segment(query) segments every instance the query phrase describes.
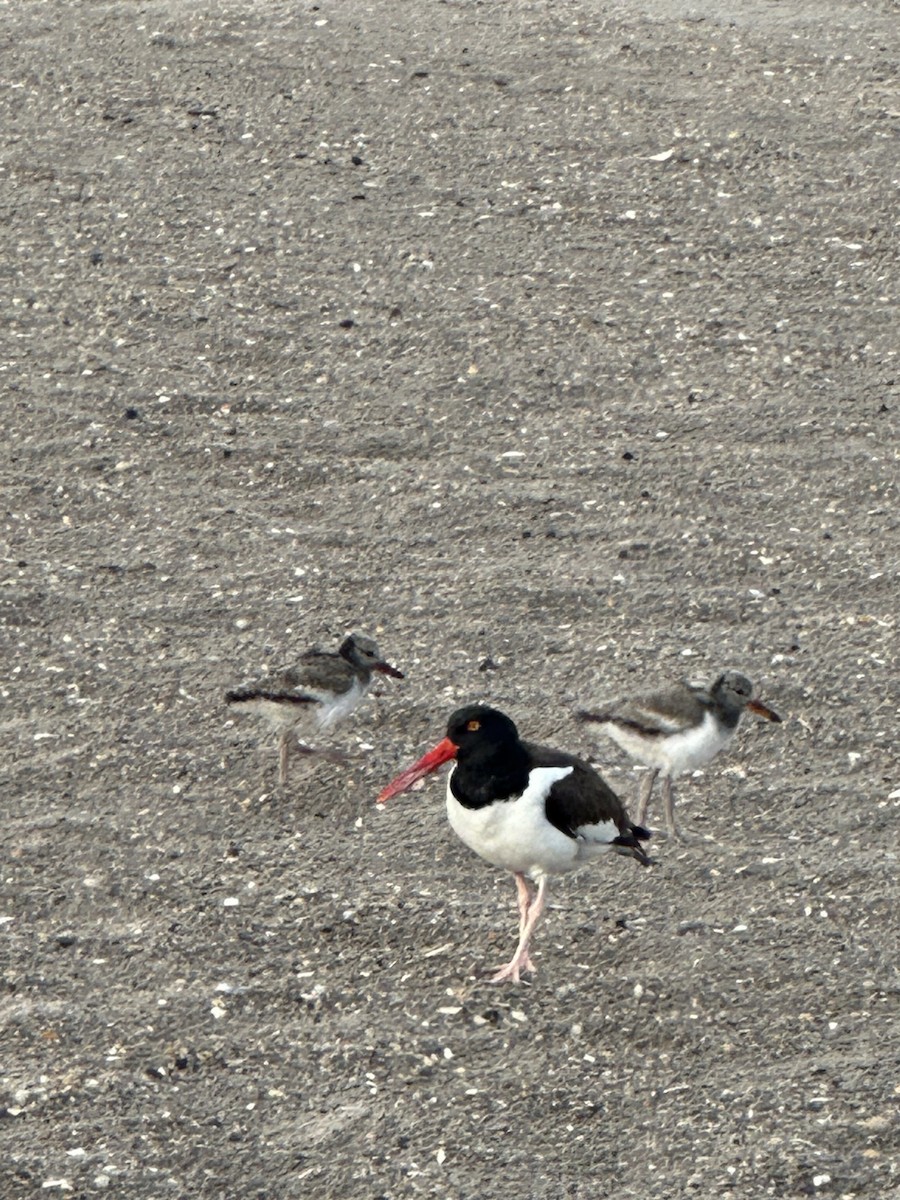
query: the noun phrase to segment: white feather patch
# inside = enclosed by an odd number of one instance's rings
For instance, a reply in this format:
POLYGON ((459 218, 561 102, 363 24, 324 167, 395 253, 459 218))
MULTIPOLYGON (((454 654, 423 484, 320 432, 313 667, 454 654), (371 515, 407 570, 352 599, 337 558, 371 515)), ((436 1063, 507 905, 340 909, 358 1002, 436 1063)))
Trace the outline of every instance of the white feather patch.
MULTIPOLYGON (((553 784, 567 777, 573 770, 572 766, 535 768, 530 772, 528 785, 519 797, 496 801, 480 809, 469 809, 459 803, 450 790, 450 775, 447 788, 447 812, 451 826, 464 843, 478 855, 495 866, 524 874, 536 880, 545 875, 559 874, 577 867, 582 861, 608 849, 607 822, 581 828, 576 839, 566 835, 549 822, 546 815, 546 799, 553 784)), ((619 835, 616 828, 611 836, 619 835)))
POLYGON ((287 699, 281 701, 260 697, 233 702, 235 707, 265 720, 277 730, 303 726, 310 729, 327 729, 341 721, 357 707, 368 691, 371 681, 365 684, 355 677, 350 687, 338 696, 313 689, 298 689, 303 694, 313 698, 313 703, 292 703, 287 699))
POLYGON ((668 734, 661 737, 647 737, 628 727, 615 724, 611 722, 602 726, 605 733, 610 737, 636 761, 646 766, 660 769, 673 776, 698 767, 709 761, 730 741, 734 731, 726 728, 709 712, 705 712, 702 723, 681 732, 668 734))

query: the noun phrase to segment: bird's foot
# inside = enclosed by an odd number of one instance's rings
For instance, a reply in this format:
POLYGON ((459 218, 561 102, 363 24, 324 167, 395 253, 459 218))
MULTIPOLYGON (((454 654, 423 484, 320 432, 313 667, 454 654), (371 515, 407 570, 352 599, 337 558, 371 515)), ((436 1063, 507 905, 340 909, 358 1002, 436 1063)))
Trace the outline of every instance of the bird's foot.
POLYGON ((499 983, 510 981, 517 983, 521 982, 520 974, 524 971, 536 974, 537 968, 527 951, 524 955, 517 955, 508 963, 499 968, 496 972, 487 982, 494 983, 499 983))
POLYGON ((344 752, 327 748, 311 747, 298 742, 294 748, 294 753, 301 756, 311 765, 318 759, 326 761, 339 766, 348 766, 352 764, 354 756, 344 752))
POLYGON ((341 766, 349 766, 353 764, 354 760, 358 760, 360 756, 344 752, 332 750, 320 751, 320 755, 327 761, 333 764, 341 766))

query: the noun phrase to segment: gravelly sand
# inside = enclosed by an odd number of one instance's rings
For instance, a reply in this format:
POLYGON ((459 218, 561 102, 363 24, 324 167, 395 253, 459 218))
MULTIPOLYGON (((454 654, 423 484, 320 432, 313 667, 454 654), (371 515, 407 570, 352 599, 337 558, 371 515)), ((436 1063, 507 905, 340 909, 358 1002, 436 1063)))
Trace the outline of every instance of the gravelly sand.
POLYGON ((0 1194, 156 1197, 532 1198, 542 1200, 799 1197, 888 1200, 899 1186, 896 688, 898 15, 891 4, 337 3, 21 3, 3 8, 2 186, 3 768, 0 1194), (700 839, 684 847, 656 838, 654 871, 610 860, 556 884, 532 984, 491 989, 478 972, 509 955, 515 935, 513 882, 472 857, 447 829, 439 780, 376 811, 379 786, 436 739, 457 703, 484 698, 511 712, 525 735, 588 754, 629 801, 639 780, 622 754, 573 720, 576 707, 730 665, 749 673, 785 724, 746 722, 732 751, 680 786, 679 814, 700 839), (345 724, 336 743, 358 755, 350 772, 323 762, 279 794, 273 741, 223 708, 224 690, 316 642, 330 648, 348 628, 367 630, 406 673, 345 724))

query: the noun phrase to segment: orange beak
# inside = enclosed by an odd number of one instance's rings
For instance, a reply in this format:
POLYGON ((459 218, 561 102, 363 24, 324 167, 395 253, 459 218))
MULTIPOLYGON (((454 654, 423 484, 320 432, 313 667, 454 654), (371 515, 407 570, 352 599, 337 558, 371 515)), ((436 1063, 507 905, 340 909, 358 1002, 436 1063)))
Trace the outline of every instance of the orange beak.
POLYGON ((747 705, 748 710, 765 719, 771 722, 778 723, 782 723, 782 718, 770 708, 758 700, 750 700, 747 705))
POLYGON ((403 673, 391 664, 385 661, 373 663, 373 669, 383 674, 396 679, 404 679, 403 673))
POLYGON ((415 782, 436 770, 445 763, 456 756, 457 747, 448 737, 441 742, 414 764, 395 777, 381 792, 377 798, 377 803, 382 804, 391 798, 408 790, 415 782))

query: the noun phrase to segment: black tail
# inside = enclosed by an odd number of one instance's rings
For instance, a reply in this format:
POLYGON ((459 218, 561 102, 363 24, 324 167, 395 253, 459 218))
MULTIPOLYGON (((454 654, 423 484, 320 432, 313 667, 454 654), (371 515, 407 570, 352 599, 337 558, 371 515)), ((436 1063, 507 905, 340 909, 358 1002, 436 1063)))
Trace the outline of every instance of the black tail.
POLYGON ((611 715, 607 713, 594 713, 584 709, 580 709, 575 712, 576 719, 584 722, 607 723, 611 720, 611 715))
POLYGON ((298 693, 273 691, 252 687, 246 687, 230 691, 225 694, 225 704, 242 703, 257 700, 269 700, 277 703, 302 705, 319 703, 316 697, 305 695, 298 693))

